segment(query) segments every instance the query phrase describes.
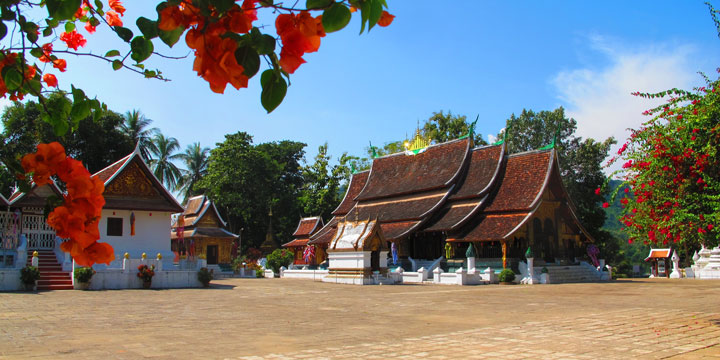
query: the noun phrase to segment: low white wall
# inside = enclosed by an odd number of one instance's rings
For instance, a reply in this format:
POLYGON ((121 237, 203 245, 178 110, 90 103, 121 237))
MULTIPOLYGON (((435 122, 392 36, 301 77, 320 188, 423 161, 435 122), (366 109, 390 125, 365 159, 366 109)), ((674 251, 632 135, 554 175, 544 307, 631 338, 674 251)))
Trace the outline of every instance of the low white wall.
POLYGON ((281 277, 284 278, 309 279, 310 280, 321 281, 330 272, 327 270, 285 270, 281 272, 281 277))
POLYGON ((20 269, 0 269, 0 291, 15 291, 23 289, 23 285, 20 280, 20 269))
MULTIPOLYGON (((138 271, 134 269, 127 271, 120 269, 106 269, 104 270, 97 270, 95 275, 91 279, 90 289, 100 290, 103 289, 123 289, 142 288, 143 282, 137 275, 138 271)), ((172 271, 155 271, 155 275, 152 279, 151 288, 159 289, 162 288, 195 288, 203 286, 197 278, 197 271, 170 270, 172 271)))

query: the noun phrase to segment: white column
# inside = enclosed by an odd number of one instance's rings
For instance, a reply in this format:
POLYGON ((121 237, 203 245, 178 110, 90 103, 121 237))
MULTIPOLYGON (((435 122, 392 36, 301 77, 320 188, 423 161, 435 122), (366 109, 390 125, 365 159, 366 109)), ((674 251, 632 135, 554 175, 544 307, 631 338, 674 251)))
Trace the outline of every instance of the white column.
POLYGON ((523 278, 521 282, 524 284, 534 284, 538 283, 538 279, 536 278, 535 277, 533 268, 534 258, 530 257, 532 258, 527 258, 527 265, 528 275, 524 280, 523 278))
MULTIPOLYGON (((467 257, 467 272, 474 272, 475 270, 475 262, 476 260, 474 256, 472 257, 467 257)), ((473 244, 469 245, 472 246, 472 245, 473 244)))
POLYGON ((457 285, 464 285, 466 282, 466 274, 465 270, 461 267, 455 271, 456 277, 457 285))
POLYGON ((443 272, 443 271, 438 265, 433 271, 433 279, 434 283, 439 283, 441 282, 440 277, 443 272))

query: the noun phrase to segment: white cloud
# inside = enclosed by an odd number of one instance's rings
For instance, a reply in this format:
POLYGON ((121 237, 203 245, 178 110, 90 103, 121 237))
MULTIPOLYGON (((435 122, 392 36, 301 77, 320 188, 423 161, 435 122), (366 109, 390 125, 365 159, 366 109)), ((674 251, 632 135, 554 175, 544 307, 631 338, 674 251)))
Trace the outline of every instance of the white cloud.
POLYGON ((697 73, 701 65, 692 62, 692 56, 697 55, 694 47, 687 45, 676 46, 662 45, 628 48, 610 43, 601 37, 590 37, 592 55, 601 55, 607 59, 607 66, 599 68, 588 67, 563 71, 557 74, 552 81, 566 109, 567 115, 578 121, 577 135, 600 140, 613 136, 618 142, 612 153, 629 137, 628 128, 639 128, 642 122, 650 119, 641 113, 665 100, 649 100, 630 95, 634 91, 647 92, 657 92, 673 88, 691 89, 693 85, 697 86, 702 80, 697 73))

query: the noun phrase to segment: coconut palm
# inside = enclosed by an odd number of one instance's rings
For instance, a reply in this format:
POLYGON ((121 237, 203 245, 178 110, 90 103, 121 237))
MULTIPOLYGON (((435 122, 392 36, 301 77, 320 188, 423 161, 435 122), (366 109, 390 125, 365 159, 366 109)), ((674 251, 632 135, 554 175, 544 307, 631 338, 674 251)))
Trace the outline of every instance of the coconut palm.
POLYGON ((173 162, 179 160, 181 155, 176 153, 181 148, 176 138, 170 137, 165 137, 162 133, 158 132, 152 139, 148 147, 151 157, 148 162, 153 172, 160 182, 166 185, 168 189, 175 189, 181 176, 180 171, 173 162))
POLYGON ((159 128, 148 128, 152 122, 152 120, 147 118, 138 110, 127 111, 124 117, 124 122, 119 126, 122 132, 132 139, 132 140, 139 148, 140 152, 145 159, 149 159, 150 150, 152 137, 159 132, 159 128))
POLYGON ((186 202, 189 197, 195 195, 193 191, 193 187, 207 172, 209 148, 200 146, 200 143, 195 143, 188 146, 183 153, 179 154, 179 158, 185 163, 186 170, 181 170, 182 175, 177 184, 177 189, 180 195, 184 196, 183 202, 186 202))

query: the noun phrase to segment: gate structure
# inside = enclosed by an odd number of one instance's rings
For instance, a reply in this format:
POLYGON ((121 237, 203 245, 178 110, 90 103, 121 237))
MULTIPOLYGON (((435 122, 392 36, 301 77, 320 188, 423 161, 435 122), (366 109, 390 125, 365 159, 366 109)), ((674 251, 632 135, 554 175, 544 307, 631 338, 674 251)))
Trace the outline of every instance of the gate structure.
POLYGON ((52 250, 55 245, 55 239, 56 235, 54 230, 48 225, 45 218, 42 214, 42 209, 36 208, 24 208, 22 218, 22 233, 26 235, 28 243, 27 248, 30 250, 52 250), (39 211, 40 215, 37 214, 39 211))

